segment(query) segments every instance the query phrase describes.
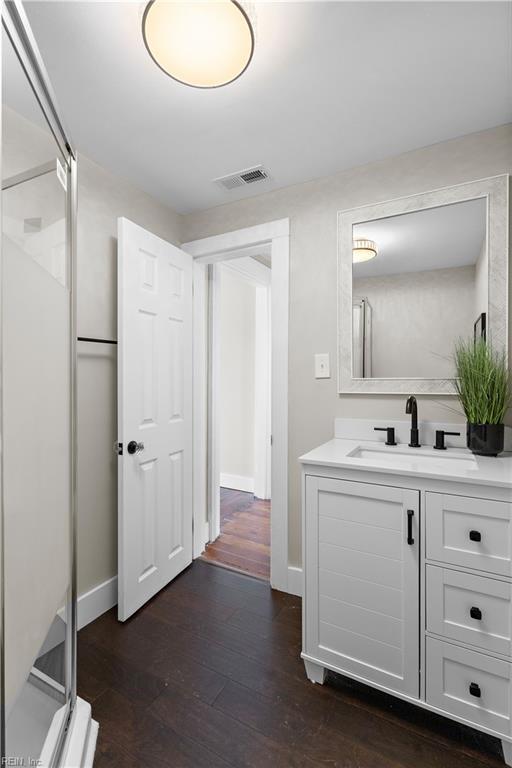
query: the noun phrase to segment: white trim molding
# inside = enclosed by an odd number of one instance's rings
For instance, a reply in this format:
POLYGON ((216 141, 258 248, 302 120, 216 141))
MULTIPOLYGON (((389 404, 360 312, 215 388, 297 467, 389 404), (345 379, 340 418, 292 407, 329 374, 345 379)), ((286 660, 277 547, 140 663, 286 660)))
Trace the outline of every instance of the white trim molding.
MULTIPOLYGON (((223 269, 229 270, 252 285, 256 284, 269 287, 271 283, 271 268, 257 261, 253 258, 244 255, 236 258, 230 255, 230 260, 222 264, 223 269)), ((258 253, 261 254, 262 249, 258 247, 258 253)))
POLYGON ((248 253, 247 249, 252 249, 256 255, 262 253, 262 246, 268 246, 273 240, 283 237, 289 237, 289 219, 287 218, 228 232, 224 234, 216 235, 182 244, 181 248, 203 263, 211 263, 239 257, 248 253))
MULTIPOLYGON (((271 353, 272 345, 271 322, 271 290, 269 284, 265 285, 257 284, 255 288, 255 345, 254 368, 254 493, 257 498, 267 500, 271 498, 272 427, 271 422, 271 353)), ((267 271, 270 281, 270 269, 263 267, 267 271)))
POLYGON ((116 576, 99 584, 78 597, 77 610, 77 628, 80 629, 90 623, 117 604, 118 598, 118 594, 117 590, 118 580, 116 576))
POLYGON ((301 597, 303 597, 303 571, 301 567, 295 566, 288 566, 288 593, 301 597))
MULTIPOLYGON (((114 576, 92 588, 78 597, 77 604, 77 630, 81 629, 115 606, 118 601, 118 577, 114 576)), ((58 610, 56 618, 41 650, 41 655, 49 651, 62 641, 63 628, 58 623, 59 618, 65 625, 66 621, 66 607, 64 606, 58 610)))
POLYGON ((208 282, 215 263, 242 257, 263 255, 271 257, 271 401, 272 446, 271 469, 272 486, 271 537, 271 585, 282 591, 288 591, 288 327, 289 305, 289 219, 282 219, 182 244, 182 248, 193 256, 199 268, 194 270, 194 297, 201 296, 194 309, 195 326, 194 331, 195 354, 194 374, 202 379, 194 384, 194 441, 206 441, 206 449, 194 453, 194 490, 202 497, 206 487, 206 503, 194 505, 194 530, 199 525, 203 531, 206 512, 216 501, 215 478, 219 477, 215 432, 215 425, 211 423, 212 382, 212 361, 208 364, 210 344, 206 327, 208 282), (209 416, 205 418, 206 403, 210 403, 209 416))
POLYGON ((220 487, 241 491, 254 493, 254 478, 224 473, 220 473, 220 487))
POLYGON ((207 422, 207 356, 203 353, 207 346, 208 330, 207 326, 208 286, 207 266, 194 261, 193 267, 193 439, 193 557, 197 558, 202 554, 209 540, 209 525, 207 515, 207 466, 205 458, 207 451, 207 431, 197 427, 207 422))

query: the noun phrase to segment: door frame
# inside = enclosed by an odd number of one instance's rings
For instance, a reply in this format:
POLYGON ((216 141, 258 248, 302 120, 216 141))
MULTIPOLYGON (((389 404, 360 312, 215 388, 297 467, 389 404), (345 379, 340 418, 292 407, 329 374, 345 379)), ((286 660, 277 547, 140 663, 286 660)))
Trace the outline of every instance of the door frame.
POLYGON ((194 307, 193 311, 194 345, 194 558, 201 554, 209 540, 209 522, 208 507, 213 497, 212 479, 217 475, 218 451, 216 447, 213 401, 215 376, 212 376, 212 324, 207 321, 215 305, 213 267, 216 263, 246 256, 258 256, 265 252, 271 255, 271 407, 272 441, 271 475, 272 479, 271 534, 271 557, 270 582, 273 588, 287 592, 288 588, 288 332, 289 310, 289 219, 287 218, 183 243, 180 247, 194 257, 194 307))

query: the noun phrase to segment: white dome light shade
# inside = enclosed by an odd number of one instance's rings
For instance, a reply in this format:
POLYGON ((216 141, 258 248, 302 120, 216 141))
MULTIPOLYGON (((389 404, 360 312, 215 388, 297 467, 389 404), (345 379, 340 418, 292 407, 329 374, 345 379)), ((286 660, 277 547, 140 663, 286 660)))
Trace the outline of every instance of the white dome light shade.
POLYGON ((164 72, 179 82, 198 88, 215 88, 230 83, 244 72, 251 60, 254 47, 254 35, 249 19, 241 7, 233 0, 152 0, 145 9, 142 25, 143 37, 148 51, 155 62, 164 72))
POLYGON ((362 239, 353 240, 353 263, 359 263, 371 260, 377 256, 377 247, 374 241, 362 239))

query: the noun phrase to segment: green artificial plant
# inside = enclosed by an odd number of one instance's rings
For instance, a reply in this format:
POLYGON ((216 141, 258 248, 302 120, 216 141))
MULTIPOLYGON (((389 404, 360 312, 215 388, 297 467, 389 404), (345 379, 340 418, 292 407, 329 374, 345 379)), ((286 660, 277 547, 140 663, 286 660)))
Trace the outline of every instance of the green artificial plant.
POLYGON ((454 355, 457 376, 456 385, 458 396, 469 424, 500 424, 504 422, 505 414, 511 402, 511 385, 505 352, 499 352, 483 339, 469 341, 461 340, 456 344, 454 355))

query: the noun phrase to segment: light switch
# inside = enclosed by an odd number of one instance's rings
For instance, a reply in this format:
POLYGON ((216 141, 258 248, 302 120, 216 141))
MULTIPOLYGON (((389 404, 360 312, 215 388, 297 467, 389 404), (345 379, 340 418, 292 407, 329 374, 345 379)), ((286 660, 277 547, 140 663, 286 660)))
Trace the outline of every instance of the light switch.
POLYGON ((315 367, 315 378, 319 379, 322 378, 330 378, 330 362, 328 353, 323 353, 314 355, 315 367))

